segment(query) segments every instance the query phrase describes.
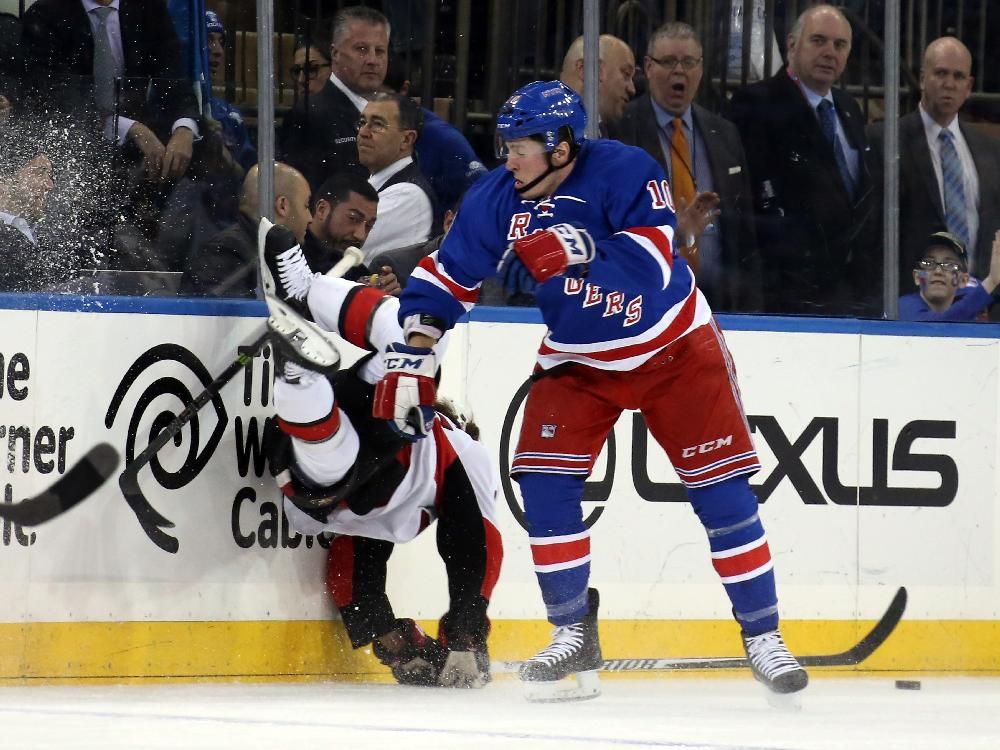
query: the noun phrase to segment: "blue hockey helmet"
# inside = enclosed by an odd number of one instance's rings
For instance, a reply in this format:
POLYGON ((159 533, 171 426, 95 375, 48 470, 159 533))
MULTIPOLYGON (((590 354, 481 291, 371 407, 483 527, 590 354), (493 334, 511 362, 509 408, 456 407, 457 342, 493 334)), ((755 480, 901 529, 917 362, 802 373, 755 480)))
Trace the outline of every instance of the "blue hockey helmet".
POLYGON ((535 134, 544 137, 545 151, 552 151, 562 140, 578 146, 586 139, 585 131, 587 116, 579 95, 566 85, 558 81, 535 81, 520 88, 501 106, 496 121, 496 136, 499 156, 503 156, 503 143, 535 134))

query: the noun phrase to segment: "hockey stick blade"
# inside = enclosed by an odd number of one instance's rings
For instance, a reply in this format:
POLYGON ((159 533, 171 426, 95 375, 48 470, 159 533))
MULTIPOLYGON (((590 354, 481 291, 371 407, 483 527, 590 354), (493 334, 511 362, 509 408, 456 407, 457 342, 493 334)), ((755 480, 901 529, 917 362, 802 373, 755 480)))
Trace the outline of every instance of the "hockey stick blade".
POLYGON ((100 443, 92 448, 61 477, 42 493, 14 504, 0 503, 0 518, 24 526, 37 526, 63 514, 95 492, 117 470, 120 460, 119 452, 108 443, 100 443))
MULTIPOLYGON (((888 638, 901 620, 907 604, 907 592, 905 587, 900 587, 883 615, 871 630, 851 648, 836 654, 810 655, 796 658, 803 667, 836 666, 856 666, 871 656, 888 638)), ((748 668, 749 664, 745 657, 695 657, 691 658, 659 658, 605 659, 600 670, 604 672, 643 672, 748 668)), ((516 672, 522 662, 506 661, 493 663, 493 671, 500 673, 516 672)))

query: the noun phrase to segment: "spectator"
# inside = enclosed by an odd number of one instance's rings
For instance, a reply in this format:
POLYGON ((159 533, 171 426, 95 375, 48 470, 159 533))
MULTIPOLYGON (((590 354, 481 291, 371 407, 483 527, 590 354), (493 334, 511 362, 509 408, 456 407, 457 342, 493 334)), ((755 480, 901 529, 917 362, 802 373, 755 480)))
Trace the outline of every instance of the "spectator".
MULTIPOLYGON (((416 147, 416 160, 422 173, 428 181, 437 200, 433 227, 441 227, 446 207, 455 206, 469 186, 488 172, 463 134, 428 108, 422 106, 423 126, 416 147)), ((402 60, 394 58, 382 89, 409 96, 409 82, 402 77, 402 60)))
MULTIPOLYGON (((635 71, 635 60, 633 52, 624 41, 612 35, 604 34, 599 37, 599 82, 598 99, 599 115, 598 119, 601 137, 608 137, 608 127, 622 117, 625 106, 636 93, 633 78, 635 71)), ((571 44, 564 58, 560 80, 583 97, 584 85, 584 40, 581 35, 571 44)))
MULTIPOLYGON (((313 198, 313 219, 306 234, 302 249, 310 268, 316 273, 325 274, 340 260, 349 247, 362 248, 377 218, 378 194, 368 181, 353 172, 347 172, 335 176, 326 181, 313 198)), ((344 278, 373 286, 389 294, 398 295, 401 288, 391 268, 384 266, 375 266, 380 272, 372 274, 367 266, 361 264, 350 269, 344 274, 344 278)))
POLYGON ((821 3, 802 12, 788 37, 788 66, 769 79, 736 91, 732 99, 733 118, 741 135, 749 164, 756 214, 756 227, 764 274, 765 309, 771 312, 822 314, 873 314, 882 310, 878 302, 881 261, 876 251, 879 219, 872 187, 872 153, 865 137, 863 116, 857 103, 846 93, 832 88, 844 69, 851 49, 852 30, 840 10, 821 3))
MULTIPOLYGON (((183 270, 189 256, 216 234, 236 222, 239 216, 238 197, 246 172, 257 160, 257 153, 239 109, 214 94, 208 101, 211 117, 205 117, 205 136, 197 145, 189 172, 170 193, 159 215, 159 226, 157 234, 158 258, 167 270, 183 270)), ((208 58, 213 77, 220 73, 224 64, 225 30, 217 14, 208 10, 204 16, 208 46, 208 58)))
MULTIPOLYGON (((218 125, 221 135, 221 147, 219 156, 230 169, 235 165, 239 165, 241 173, 255 164, 257 160, 257 152, 239 109, 222 98, 212 95, 209 101, 212 118, 209 122, 210 126, 218 125)), ((212 11, 205 11, 205 20, 207 33, 209 66, 214 80, 224 68, 226 31, 218 15, 212 11)))
POLYGON ((987 310, 992 301, 992 294, 1000 282, 1000 230, 998 230, 992 243, 989 271, 982 283, 970 278, 968 271, 968 256, 962 240, 949 232, 938 232, 931 235, 921 259, 917 261, 912 272, 912 278, 919 291, 902 296, 899 301, 899 319, 909 321, 987 321, 987 310))
POLYGON ((287 162, 306 175, 315 190, 330 176, 347 169, 358 169, 357 137, 356 122, 367 101, 381 86, 386 76, 390 28, 388 21, 379 11, 362 6, 349 6, 339 11, 333 20, 333 34, 329 57, 307 45, 299 46, 292 71, 301 71, 307 81, 316 81, 304 85, 302 98, 285 118, 278 134, 279 152, 287 162), (325 72, 323 60, 328 60, 332 71, 328 80, 319 88, 320 73, 325 72))
MULTIPOLYGON (((192 256, 182 278, 181 293, 194 296, 256 297, 258 285, 257 260, 258 256, 257 227, 259 220, 258 165, 248 170, 243 184, 240 199, 240 213, 237 224, 213 236, 203 248, 192 256)), ((274 223, 288 228, 300 243, 304 241, 306 230, 312 218, 309 205, 310 195, 308 183, 298 170, 277 162, 274 171, 274 223)))
POLYGON ((443 229, 441 233, 424 242, 386 251, 373 258, 372 265, 376 267, 386 267, 390 269, 397 279, 401 288, 405 286, 412 272, 421 260, 439 249, 453 222, 458 212, 458 205, 453 209, 445 210, 443 220, 443 229))
POLYGON ((176 180, 186 172, 191 159, 194 140, 198 137, 198 109, 190 80, 183 80, 179 43, 164 0, 38 0, 24 12, 22 40, 29 105, 45 113, 64 112, 76 123, 89 122, 93 113, 99 115, 105 137, 121 145, 132 144, 141 154, 146 176, 153 181, 176 180), (155 107, 147 94, 151 83, 157 94, 155 107), (116 102, 115 79, 122 78, 120 95, 116 102), (89 82, 81 92, 80 80, 89 82))
POLYGON ((419 138, 422 125, 421 109, 410 98, 396 94, 379 93, 365 108, 358 122, 358 159, 370 171, 369 181, 379 194, 378 220, 364 247, 366 261, 382 252, 427 240, 431 233, 435 199, 433 192, 413 158, 415 144, 419 138))
POLYGON ((715 311, 754 311, 760 309, 760 270, 753 221, 749 172, 739 133, 733 124, 693 103, 704 73, 702 45, 691 26, 680 22, 663 25, 652 34, 643 66, 649 86, 648 92, 627 104, 622 121, 610 129, 611 135, 626 144, 642 147, 666 170, 683 234, 698 236, 694 254, 682 252, 696 270, 699 284, 715 311), (722 210, 717 221, 699 234, 691 224, 705 215, 695 196, 708 200, 714 195, 722 210))
MULTIPOLYGON (((964 44, 952 37, 943 37, 930 43, 925 51, 920 75, 921 99, 918 110, 902 117, 899 122, 900 290, 910 286, 910 270, 918 260, 915 255, 924 237, 935 231, 946 230, 960 239, 969 250, 968 271, 974 275, 987 274, 992 235, 1000 226, 1000 142, 974 128, 959 122, 958 113, 970 95, 973 82, 971 75, 971 54, 964 44), (945 174, 954 174, 956 179, 950 182, 945 179, 945 174)), ((871 127, 878 165, 882 165, 883 125, 871 127)))
POLYGON ((32 225, 43 215, 48 195, 54 186, 51 162, 47 156, 39 153, 10 174, 0 173, 0 247, 2 251, 2 261, 0 265, 0 291, 38 291, 45 288, 49 276, 48 269, 40 262, 38 242, 32 225))

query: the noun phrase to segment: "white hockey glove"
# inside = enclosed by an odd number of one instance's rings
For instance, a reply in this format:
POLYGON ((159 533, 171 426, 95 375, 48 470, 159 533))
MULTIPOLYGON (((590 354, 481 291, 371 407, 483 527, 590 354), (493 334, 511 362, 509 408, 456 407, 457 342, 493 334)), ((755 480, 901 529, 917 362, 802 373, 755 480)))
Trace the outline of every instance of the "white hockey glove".
POLYGON ((520 262, 538 283, 542 283, 557 275, 580 277, 586 269, 586 265, 593 261, 596 253, 596 244, 585 228, 562 222, 511 243, 497 266, 498 273, 502 278, 510 273, 511 264, 520 262))
POLYGON ((438 678, 438 685, 445 687, 468 688, 482 688, 488 683, 489 677, 480 671, 474 651, 450 651, 438 678))
POLYGON ((373 415, 377 418, 388 420, 391 427, 406 439, 414 441, 424 438, 430 432, 435 416, 433 406, 436 396, 435 376, 437 369, 436 356, 432 349, 396 343, 388 346, 383 356, 383 361, 386 373, 376 386, 373 408, 373 415))

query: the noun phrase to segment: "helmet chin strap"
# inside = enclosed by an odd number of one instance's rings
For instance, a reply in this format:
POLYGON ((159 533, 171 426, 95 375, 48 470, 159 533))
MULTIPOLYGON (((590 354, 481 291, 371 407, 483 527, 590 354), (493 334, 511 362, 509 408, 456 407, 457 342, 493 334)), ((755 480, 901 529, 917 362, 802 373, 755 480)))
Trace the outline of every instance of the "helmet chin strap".
POLYGON ((574 144, 570 146, 570 155, 566 163, 560 166, 554 166, 552 159, 552 152, 547 152, 546 154, 548 165, 547 169, 535 179, 519 188, 514 188, 518 193, 522 195, 536 186, 544 179, 551 174, 568 166, 573 163, 579 151, 579 147, 574 144))

